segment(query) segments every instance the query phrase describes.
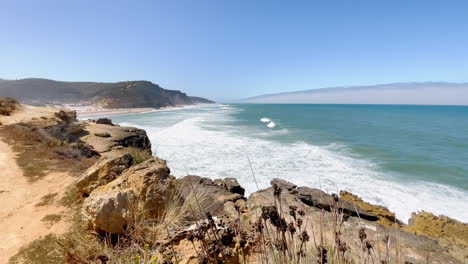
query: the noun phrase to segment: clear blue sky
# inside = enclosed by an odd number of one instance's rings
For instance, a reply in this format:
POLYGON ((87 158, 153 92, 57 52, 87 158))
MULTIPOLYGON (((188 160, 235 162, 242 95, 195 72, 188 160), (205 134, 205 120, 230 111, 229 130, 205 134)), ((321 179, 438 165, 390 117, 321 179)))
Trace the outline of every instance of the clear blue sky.
POLYGON ((0 0, 0 78, 10 79, 32 77, 39 77, 70 81, 98 81, 109 82, 129 80, 150 80, 166 88, 182 90, 191 94, 217 99, 237 98, 269 93, 317 88, 330 86, 353 85, 414 81, 439 81, 468 82, 468 1, 423 1, 413 0, 391 1, 355 1, 339 0, 306 1, 200 0, 185 1, 171 0, 164 1, 44 0, 38 1, 0 0))

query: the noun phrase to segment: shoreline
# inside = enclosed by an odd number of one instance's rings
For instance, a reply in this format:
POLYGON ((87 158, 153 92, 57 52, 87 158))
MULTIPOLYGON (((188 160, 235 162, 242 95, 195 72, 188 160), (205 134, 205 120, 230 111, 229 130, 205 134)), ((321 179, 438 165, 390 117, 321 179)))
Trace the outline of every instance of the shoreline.
POLYGON ((85 106, 63 105, 64 109, 76 111, 78 119, 86 119, 100 117, 106 117, 120 115, 133 114, 137 114, 155 112, 172 110, 179 109, 184 109, 196 107, 203 104, 197 104, 193 105, 170 106, 158 108, 149 108, 151 107, 143 108, 101 108, 94 106, 85 106))

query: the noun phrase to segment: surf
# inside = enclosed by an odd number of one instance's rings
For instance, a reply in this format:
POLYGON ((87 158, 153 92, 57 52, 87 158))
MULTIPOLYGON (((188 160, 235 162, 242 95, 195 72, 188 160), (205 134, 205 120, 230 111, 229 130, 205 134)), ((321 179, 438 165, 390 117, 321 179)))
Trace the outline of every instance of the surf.
MULTIPOLYGON (((146 116, 143 122, 126 121, 119 124, 136 126, 146 130, 153 144, 153 151, 155 155, 167 160, 173 174, 177 177, 186 176, 186 170, 191 174, 212 178, 236 177, 246 190, 247 195, 257 190, 250 171, 247 156, 249 156, 260 188, 267 188, 271 179, 275 177, 281 178, 299 185, 320 188, 329 193, 336 193, 340 190, 347 190, 372 203, 384 206, 395 212, 398 218, 404 221, 408 220, 412 212, 423 210, 438 214, 443 214, 462 221, 468 221, 468 213, 459 209, 468 204, 468 197, 465 191, 446 185, 416 180, 403 181, 396 176, 382 170, 379 165, 350 153, 348 146, 334 142, 324 145, 316 145, 309 142, 298 140, 287 143, 276 140, 274 130, 252 126, 239 125, 235 113, 239 113, 236 109, 230 110, 213 107, 174 113, 153 113, 146 116)), ((264 122, 260 120, 268 125, 272 122, 270 117, 264 122)))

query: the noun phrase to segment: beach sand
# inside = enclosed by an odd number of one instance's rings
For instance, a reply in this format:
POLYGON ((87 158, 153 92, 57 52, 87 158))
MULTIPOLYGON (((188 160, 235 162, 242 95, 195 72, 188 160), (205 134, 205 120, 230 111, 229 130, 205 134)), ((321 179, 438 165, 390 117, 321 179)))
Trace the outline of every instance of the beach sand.
POLYGON ((89 106, 64 105, 62 105, 67 109, 72 110, 76 110, 78 119, 84 119, 101 117, 105 117, 117 115, 130 114, 143 113, 161 111, 176 109, 183 108, 190 108, 195 106, 171 106, 159 108, 158 109, 154 108, 112 108, 114 109, 101 108, 94 106, 89 105, 89 106))

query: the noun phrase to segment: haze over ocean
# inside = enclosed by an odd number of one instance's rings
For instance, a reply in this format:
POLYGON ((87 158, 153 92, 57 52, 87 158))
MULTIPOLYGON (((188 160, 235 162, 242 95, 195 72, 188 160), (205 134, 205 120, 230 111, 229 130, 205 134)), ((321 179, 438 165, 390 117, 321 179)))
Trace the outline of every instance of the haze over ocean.
POLYGON ((250 157, 260 188, 268 187, 270 179, 277 177, 302 185, 321 188, 329 193, 345 189, 360 196, 367 201, 385 206, 396 213, 402 220, 407 221, 413 211, 424 210, 437 214, 442 214, 467 222, 468 212, 462 209, 468 204, 468 113, 468 107, 458 106, 335 105, 256 105, 240 104, 224 105, 218 104, 192 108, 113 117, 114 121, 122 125, 136 126, 146 129, 152 142, 155 155, 167 160, 173 174, 178 177, 185 176, 185 166, 189 173, 211 178, 236 177, 249 193, 257 190, 250 172, 246 154, 250 157))

